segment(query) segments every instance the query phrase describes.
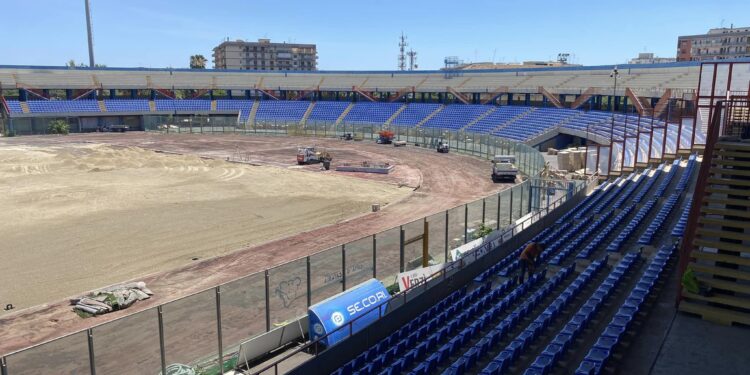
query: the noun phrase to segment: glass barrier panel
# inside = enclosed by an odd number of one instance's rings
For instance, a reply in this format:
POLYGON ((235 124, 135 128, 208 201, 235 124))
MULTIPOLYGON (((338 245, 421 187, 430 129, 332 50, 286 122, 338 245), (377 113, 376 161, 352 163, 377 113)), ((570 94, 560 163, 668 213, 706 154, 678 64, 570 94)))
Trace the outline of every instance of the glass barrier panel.
POLYGON ((259 272, 231 282, 221 286, 222 335, 224 352, 236 347, 241 343, 266 331, 265 279, 265 272, 259 272))
POLYGON ((368 236, 352 242, 345 245, 346 283, 346 288, 349 289, 373 277, 373 240, 372 236, 368 236))
POLYGON ((678 124, 668 124, 667 129, 667 134, 665 142, 666 142, 664 154, 676 154, 677 148, 678 124))
POLYGON ((404 230, 404 270, 407 271, 422 267, 424 236, 424 219, 419 219, 402 226, 404 230))
POLYGON ((342 258, 341 246, 336 246, 310 256, 311 270, 311 289, 312 299, 311 303, 314 304, 336 294, 340 293, 343 289, 342 258))
POLYGON ((376 270, 377 278, 384 283, 384 285, 389 286, 395 283, 397 275, 400 271, 400 227, 395 227, 380 233, 376 234, 376 270))
POLYGON ((89 374, 90 372, 87 332, 84 331, 43 344, 6 357, 8 374, 17 375, 62 374, 89 374))
POLYGON ((269 272, 269 294, 271 326, 272 329, 278 326, 282 326, 291 321, 307 313, 307 265, 306 258, 301 258, 268 270, 269 272))
POLYGON ((191 366, 195 369, 211 367, 216 365, 218 344, 215 289, 212 289, 163 305, 163 316, 165 351, 166 364, 182 364, 191 366))
POLYGON ((511 189, 507 189, 499 192, 500 208, 500 224, 501 228, 507 226, 511 223, 512 219, 511 200, 511 189))
POLYGON ((655 128, 652 130, 651 153, 651 159, 661 159, 662 157, 665 135, 665 128, 655 128))
POLYGON ((106 374, 158 374, 161 370, 158 319, 158 313, 156 307, 148 310, 142 311, 93 328, 94 346, 96 369, 97 373, 106 374))
POLYGON ((440 212, 427 218, 429 229, 429 246, 430 264, 446 263, 445 255, 446 245, 446 212, 440 212))
POLYGON ((449 251, 464 244, 465 226, 465 206, 462 205, 449 210, 448 221, 448 247, 449 251))
POLYGON ((484 224, 493 230, 498 229, 498 194, 494 194, 485 198, 484 219, 484 224))
POLYGON ((479 232, 483 223, 483 200, 480 199, 476 201, 468 203, 467 206, 468 210, 467 225, 467 232, 468 238, 467 242, 478 238, 481 236, 479 232))
POLYGON ((610 174, 609 173, 610 148, 611 147, 608 146, 604 147, 600 147, 599 150, 599 166, 598 166, 600 174, 605 176, 610 174))

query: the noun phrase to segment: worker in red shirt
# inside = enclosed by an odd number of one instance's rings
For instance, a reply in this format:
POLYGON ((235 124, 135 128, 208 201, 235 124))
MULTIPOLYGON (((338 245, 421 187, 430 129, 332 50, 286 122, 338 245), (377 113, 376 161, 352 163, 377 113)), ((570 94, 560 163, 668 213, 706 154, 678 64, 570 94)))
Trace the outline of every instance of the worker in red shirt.
POLYGON ((519 283, 522 283, 524 280, 524 276, 528 270, 529 278, 534 273, 535 269, 535 263, 544 248, 544 244, 535 242, 530 242, 524 249, 519 256, 519 260, 521 264, 521 271, 519 279, 519 283))

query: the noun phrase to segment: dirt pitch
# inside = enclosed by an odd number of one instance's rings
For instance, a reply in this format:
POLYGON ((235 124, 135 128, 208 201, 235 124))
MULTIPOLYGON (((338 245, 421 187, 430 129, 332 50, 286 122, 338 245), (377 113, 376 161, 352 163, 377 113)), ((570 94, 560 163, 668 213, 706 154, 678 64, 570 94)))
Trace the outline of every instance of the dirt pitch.
POLYGON ((0 353, 5 353, 139 311, 269 267, 417 219, 511 186, 492 183, 488 177, 489 161, 451 153, 446 155, 415 147, 397 148, 365 142, 289 137, 257 137, 218 135, 173 135, 132 133, 74 135, 63 137, 23 137, 0 139, 0 186, 5 192, 0 199, 0 205, 13 208, 0 213, 2 247, 0 269, 0 302, 25 307, 51 300, 56 302, 0 315, 0 353), (155 297, 124 311, 84 320, 77 317, 62 298, 114 283, 133 279, 144 280, 155 293, 155 297), (391 175, 380 175, 321 171, 320 166, 296 166, 295 149, 303 144, 324 147, 334 155, 334 162, 386 161, 397 166, 391 175), (386 205, 379 213, 367 213, 373 202, 386 205), (230 164, 226 159, 244 162, 230 164))

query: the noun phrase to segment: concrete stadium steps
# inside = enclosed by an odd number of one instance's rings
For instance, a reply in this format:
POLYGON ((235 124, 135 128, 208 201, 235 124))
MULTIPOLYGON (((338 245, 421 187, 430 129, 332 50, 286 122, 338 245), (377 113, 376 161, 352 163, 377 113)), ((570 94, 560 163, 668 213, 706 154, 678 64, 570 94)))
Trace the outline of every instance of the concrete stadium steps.
POLYGON ((107 112, 107 108, 104 101, 102 100, 98 100, 97 103, 99 108, 101 112, 107 112))
POLYGON ((415 127, 420 127, 428 121, 433 117, 437 115, 440 112, 447 106, 443 105, 434 110, 433 112, 428 115, 418 123, 415 127))
POLYGON ((700 215, 695 233, 694 248, 690 254, 692 260, 688 266, 692 269, 700 282, 712 288, 712 294, 692 293, 683 288, 679 310, 699 315, 708 320, 723 324, 737 323, 750 325, 750 141, 720 141, 716 143, 708 171, 709 175, 704 197, 698 197, 700 204, 700 215))
POLYGON ((30 113, 30 109, 27 102, 23 101, 24 102, 20 102, 21 110, 22 108, 22 113, 26 114, 30 113))
POLYGON ((303 115, 301 120, 299 121, 299 125, 304 127, 305 123, 306 125, 307 120, 312 112, 316 104, 317 103, 313 101, 313 103, 312 101, 303 115))
POLYGON ((533 112, 536 109, 533 107, 529 107, 529 108, 526 112, 521 113, 512 119, 502 124, 500 124, 496 127, 489 131, 490 134, 494 134, 498 131, 510 126, 515 122, 533 112))
POLYGON ((408 107, 408 104, 406 104, 402 106, 392 114, 384 124, 384 126, 388 127, 393 121, 395 119, 408 107))
POLYGON ((491 114, 497 110, 498 110, 498 107, 493 106, 492 108, 488 109, 488 110, 472 120, 460 129, 459 131, 464 131, 468 128, 480 121, 491 114))
POLYGON ((335 122, 335 125, 339 125, 354 107, 355 103, 354 104, 353 102, 348 105, 337 119, 335 122))
POLYGON ((260 105, 260 101, 256 100, 257 101, 254 101, 252 106, 246 123, 251 126, 254 126, 256 121, 256 116, 260 105))
POLYGON ((156 105, 153 99, 148 101, 149 111, 152 112, 156 112, 156 105))

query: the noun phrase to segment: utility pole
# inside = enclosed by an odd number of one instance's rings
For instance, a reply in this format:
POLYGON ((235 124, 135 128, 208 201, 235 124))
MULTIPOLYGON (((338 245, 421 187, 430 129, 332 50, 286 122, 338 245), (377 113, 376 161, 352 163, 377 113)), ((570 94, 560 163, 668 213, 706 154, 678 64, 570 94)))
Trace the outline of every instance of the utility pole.
POLYGON ((88 45, 89 61, 89 67, 93 68, 95 65, 93 46, 92 27, 90 11, 90 0, 84 0, 85 4, 85 9, 87 28, 88 45))
POLYGON ((417 52, 410 49, 407 53, 407 55, 409 59, 409 66, 408 71, 412 71, 418 68, 416 61, 417 52))

